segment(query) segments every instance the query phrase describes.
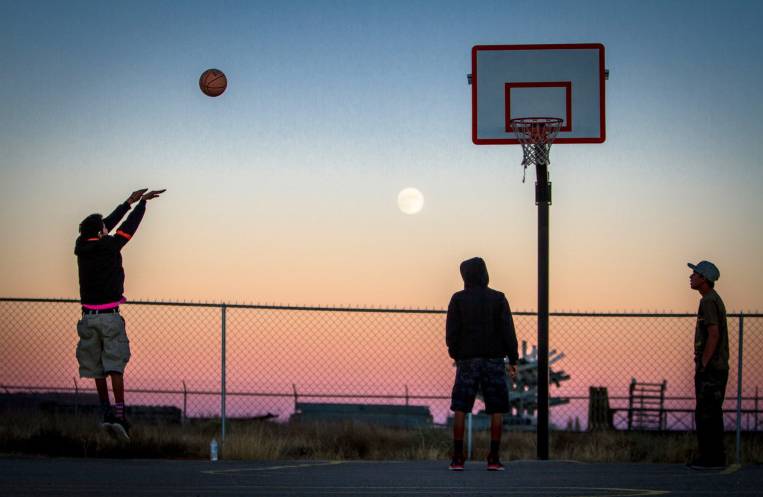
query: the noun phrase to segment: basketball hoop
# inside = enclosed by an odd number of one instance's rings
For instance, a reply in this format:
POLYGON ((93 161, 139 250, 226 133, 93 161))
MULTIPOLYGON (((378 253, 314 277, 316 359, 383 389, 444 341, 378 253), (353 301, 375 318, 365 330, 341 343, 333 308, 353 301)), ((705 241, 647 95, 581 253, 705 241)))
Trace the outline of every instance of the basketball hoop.
MULTIPOLYGON (((563 120, 560 118, 546 117, 527 117, 525 118, 517 118, 510 121, 512 128, 523 149, 523 159, 521 164, 523 165, 526 173, 526 169, 529 165, 550 164, 549 155, 551 146, 559 131, 562 125, 563 120)), ((523 172, 523 183, 525 179, 523 172)))

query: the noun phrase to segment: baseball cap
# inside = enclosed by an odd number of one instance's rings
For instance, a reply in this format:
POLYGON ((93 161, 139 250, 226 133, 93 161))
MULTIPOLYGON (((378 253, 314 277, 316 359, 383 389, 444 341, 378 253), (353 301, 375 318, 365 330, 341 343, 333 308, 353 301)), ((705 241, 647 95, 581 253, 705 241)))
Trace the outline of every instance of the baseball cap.
POLYGON ((687 263, 688 267, 701 275, 709 281, 716 281, 720 278, 720 273, 717 267, 712 263, 708 261, 704 260, 697 264, 687 263))

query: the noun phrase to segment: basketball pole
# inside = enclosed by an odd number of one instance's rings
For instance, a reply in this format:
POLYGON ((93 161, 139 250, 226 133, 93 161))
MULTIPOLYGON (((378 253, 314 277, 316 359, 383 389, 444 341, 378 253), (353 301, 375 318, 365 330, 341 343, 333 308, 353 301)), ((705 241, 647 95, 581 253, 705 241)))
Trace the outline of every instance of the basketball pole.
MULTIPOLYGON (((538 375, 537 390, 538 394, 537 435, 537 458, 541 460, 549 460, 549 392, 548 369, 549 334, 549 207, 551 203, 551 184, 548 180, 548 163, 539 161, 536 165, 536 204, 538 208, 538 360, 538 375)), ((533 145, 538 147, 543 145, 533 145)))

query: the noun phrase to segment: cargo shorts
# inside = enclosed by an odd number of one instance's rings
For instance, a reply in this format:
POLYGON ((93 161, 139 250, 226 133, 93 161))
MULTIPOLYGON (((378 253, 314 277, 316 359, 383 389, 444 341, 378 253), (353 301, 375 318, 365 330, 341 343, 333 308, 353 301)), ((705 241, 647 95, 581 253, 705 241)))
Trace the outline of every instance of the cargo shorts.
POLYGON ((103 378, 110 373, 123 373, 127 363, 131 356, 129 342, 126 332, 124 318, 118 313, 106 313, 102 314, 83 315, 76 325, 79 338, 76 350, 76 355, 79 366, 79 376, 85 378, 103 378))
POLYGON ((457 367, 456 376, 452 393, 451 411, 471 412, 478 392, 482 392, 484 400, 486 413, 490 414, 497 413, 505 413, 509 411, 509 403, 505 364, 503 358, 471 358, 457 361, 457 367))

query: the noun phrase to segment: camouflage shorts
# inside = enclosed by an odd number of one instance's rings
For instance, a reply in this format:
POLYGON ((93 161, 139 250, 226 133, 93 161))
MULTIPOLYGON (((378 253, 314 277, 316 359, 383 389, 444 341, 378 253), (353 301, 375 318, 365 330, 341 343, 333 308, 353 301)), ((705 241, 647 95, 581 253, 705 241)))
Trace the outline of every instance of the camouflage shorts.
POLYGON ((476 395, 481 392, 484 399, 486 412, 490 414, 495 413, 505 413, 509 411, 509 404, 505 365, 503 359, 472 358, 457 361, 457 368, 455 381, 452 393, 451 411, 471 412, 473 407, 476 395))

